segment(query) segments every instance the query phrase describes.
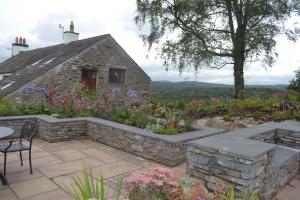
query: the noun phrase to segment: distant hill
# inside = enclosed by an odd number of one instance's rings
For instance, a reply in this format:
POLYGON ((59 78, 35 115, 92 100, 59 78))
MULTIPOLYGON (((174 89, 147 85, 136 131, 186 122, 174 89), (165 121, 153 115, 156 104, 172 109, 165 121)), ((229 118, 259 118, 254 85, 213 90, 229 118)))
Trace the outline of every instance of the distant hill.
MULTIPOLYGON (((154 101, 164 102, 177 101, 182 101, 186 102, 197 99, 203 99, 208 100, 212 98, 230 99, 233 95, 234 91, 233 85, 220 84, 192 81, 173 82, 167 81, 153 81, 151 87, 151 100, 154 101)), ((257 95, 261 96, 262 98, 266 98, 270 96, 275 93, 285 90, 288 85, 247 85, 245 92, 246 97, 257 95)))

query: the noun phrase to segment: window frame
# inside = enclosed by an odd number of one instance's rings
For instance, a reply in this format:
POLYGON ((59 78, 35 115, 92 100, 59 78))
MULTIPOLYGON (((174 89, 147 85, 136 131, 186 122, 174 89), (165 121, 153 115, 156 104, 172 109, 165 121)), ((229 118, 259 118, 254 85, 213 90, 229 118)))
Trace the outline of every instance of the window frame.
POLYGON ((81 71, 81 82, 83 82, 88 89, 91 90, 97 90, 97 80, 98 70, 92 69, 88 69, 82 68, 81 71), (87 84, 86 79, 83 79, 84 75, 85 72, 87 76, 85 76, 88 80, 92 80, 96 82, 93 84, 95 84, 93 88, 89 87, 89 84, 87 84), (94 78, 92 77, 95 76, 94 78))
POLYGON ((109 68, 108 75, 108 83, 113 84, 125 84, 126 82, 126 69, 118 68, 109 68), (113 71, 117 71, 116 72, 120 74, 118 75, 122 74, 123 77, 122 78, 123 80, 122 81, 118 81, 117 83, 117 81, 113 81, 111 78, 111 74, 113 71), (122 73, 119 73, 120 72, 122 73))

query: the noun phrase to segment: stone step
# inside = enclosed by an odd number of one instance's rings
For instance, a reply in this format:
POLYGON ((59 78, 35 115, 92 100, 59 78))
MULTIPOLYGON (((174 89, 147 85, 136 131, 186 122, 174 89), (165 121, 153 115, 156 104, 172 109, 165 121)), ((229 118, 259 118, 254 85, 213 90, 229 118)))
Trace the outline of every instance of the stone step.
POLYGON ((292 180, 292 178, 296 176, 299 170, 299 165, 300 151, 295 149, 283 146, 278 145, 278 147, 276 148, 269 167, 266 169, 268 170, 266 174, 265 181, 264 179, 265 185, 264 194, 262 194, 262 199, 270 199, 283 187, 292 180))

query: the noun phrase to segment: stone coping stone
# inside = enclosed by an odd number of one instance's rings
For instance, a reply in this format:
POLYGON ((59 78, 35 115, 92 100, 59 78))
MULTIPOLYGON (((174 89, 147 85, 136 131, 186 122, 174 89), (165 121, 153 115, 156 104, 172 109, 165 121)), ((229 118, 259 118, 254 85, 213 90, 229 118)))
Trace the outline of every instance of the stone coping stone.
POLYGON ((242 138, 250 139, 255 137, 261 134, 271 132, 276 130, 277 128, 278 130, 279 123, 273 122, 266 122, 268 123, 261 124, 254 127, 241 129, 228 132, 227 133, 228 136, 242 138))
POLYGON ((300 150, 299 150, 292 148, 284 146, 278 145, 278 146, 275 150, 271 164, 271 167, 274 168, 279 168, 283 166, 291 160, 300 155, 300 150))
POLYGON ((226 132, 225 130, 206 127, 202 127, 199 129, 191 132, 187 132, 175 135, 164 135, 152 133, 146 130, 139 128, 111 121, 93 117, 89 117, 67 118, 57 118, 47 115, 26 115, 24 116, 14 116, 0 117, 0 120, 15 120, 36 119, 41 120, 48 123, 55 123, 80 122, 84 121, 88 123, 92 123, 110 127, 121 130, 125 132, 130 132, 147 137, 163 140, 164 141, 177 143, 178 142, 186 142, 192 140, 203 138, 226 132))
POLYGON ((229 154, 233 156, 238 156, 252 160, 256 160, 258 159, 278 146, 277 144, 272 144, 252 139, 259 135, 278 130, 300 133, 300 123, 295 121, 285 121, 280 123, 274 122, 270 122, 258 125, 254 127, 242 129, 231 131, 226 133, 213 136, 202 139, 191 141, 189 143, 190 145, 194 145, 204 149, 210 149, 225 154, 229 154))
POLYGON ((228 155, 236 157, 244 158, 249 160, 254 161, 258 160, 267 153, 273 150, 277 146, 274 144, 270 144, 254 140, 246 139, 237 137, 233 138, 225 132, 225 134, 208 137, 207 138, 190 141, 188 144, 193 146, 197 146, 197 148, 213 150, 221 154, 228 155))
POLYGON ((225 132, 225 130, 205 127, 195 131, 183 133, 175 135, 163 135, 152 133, 146 130, 107 120, 91 117, 67 118, 56 118, 45 115, 32 115, 28 116, 20 116, 0 117, 1 124, 6 124, 13 126, 17 129, 20 129, 23 120, 29 119, 37 121, 40 125, 40 138, 50 142, 55 142, 65 140, 70 140, 80 138, 88 137, 91 139, 130 153, 170 166, 176 166, 186 161, 186 156, 187 142, 190 141, 211 136, 225 132))

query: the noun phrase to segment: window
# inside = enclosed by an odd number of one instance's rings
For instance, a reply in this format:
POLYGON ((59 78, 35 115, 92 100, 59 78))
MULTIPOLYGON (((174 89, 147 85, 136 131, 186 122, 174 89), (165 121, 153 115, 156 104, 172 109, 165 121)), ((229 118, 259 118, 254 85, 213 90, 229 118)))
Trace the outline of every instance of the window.
POLYGON ((97 72, 96 70, 92 70, 82 69, 82 75, 81 79, 84 84, 85 84, 87 88, 91 90, 95 90, 96 88, 97 72))
POLYGON ((10 76, 12 74, 7 74, 9 73, 5 74, 0 74, 0 80, 2 80, 10 76))
POLYGON ((124 84, 125 82, 125 71, 127 70, 123 69, 119 69, 111 68, 109 70, 109 83, 115 83, 124 84))

